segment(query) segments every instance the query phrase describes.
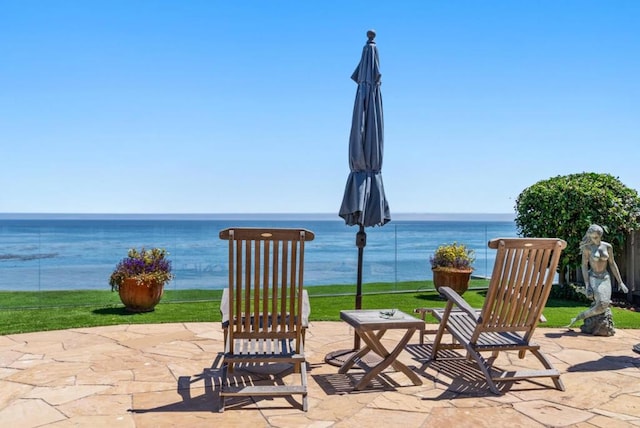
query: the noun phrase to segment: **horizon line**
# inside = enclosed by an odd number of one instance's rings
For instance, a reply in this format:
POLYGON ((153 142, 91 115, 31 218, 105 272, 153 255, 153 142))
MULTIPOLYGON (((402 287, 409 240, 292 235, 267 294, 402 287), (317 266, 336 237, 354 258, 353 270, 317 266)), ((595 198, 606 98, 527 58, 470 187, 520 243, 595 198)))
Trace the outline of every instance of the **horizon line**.
MULTIPOLYGON (((147 219, 152 220, 327 220, 344 221, 335 213, 30 213, 16 213, 0 213, 0 220, 143 220, 147 219)), ((445 221, 512 221, 516 218, 514 213, 414 213, 406 212, 393 214, 390 220, 408 221, 412 220, 445 221)))

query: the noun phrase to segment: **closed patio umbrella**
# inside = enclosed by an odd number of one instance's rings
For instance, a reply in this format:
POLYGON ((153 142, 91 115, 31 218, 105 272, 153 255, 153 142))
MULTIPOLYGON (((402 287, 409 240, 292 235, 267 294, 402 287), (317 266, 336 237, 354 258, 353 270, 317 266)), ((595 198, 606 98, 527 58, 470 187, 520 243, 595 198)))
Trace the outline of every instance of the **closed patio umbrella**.
POLYGON ((359 230, 356 235, 356 245, 358 249, 358 267, 355 309, 361 309, 363 251, 366 244, 366 236, 365 227, 382 226, 390 221, 390 212, 384 189, 381 171, 383 155, 384 130, 382 100, 380 88, 381 82, 378 53, 374 39, 377 33, 370 29, 367 33, 368 40, 363 49, 361 60, 351 77, 358 85, 354 106, 349 144, 349 159, 350 173, 348 177, 342 202, 339 213, 347 225, 359 225, 359 230))
MULTIPOLYGON (((366 236, 365 227, 382 226, 391 220, 389 207, 385 194, 381 172, 383 155, 384 130, 382 100, 380 88, 381 82, 378 53, 374 39, 377 33, 370 29, 367 33, 368 40, 363 49, 361 59, 351 77, 358 85, 354 106, 349 144, 349 159, 350 173, 348 177, 339 214, 348 226, 358 225, 359 229, 356 235, 356 245, 358 249, 357 279, 355 305, 355 309, 361 309, 363 253, 366 245, 366 236)), ((325 360, 329 363, 340 366, 352 351, 336 351, 326 356, 325 360)), ((360 347, 360 338, 356 335, 354 341, 354 351, 360 347)))

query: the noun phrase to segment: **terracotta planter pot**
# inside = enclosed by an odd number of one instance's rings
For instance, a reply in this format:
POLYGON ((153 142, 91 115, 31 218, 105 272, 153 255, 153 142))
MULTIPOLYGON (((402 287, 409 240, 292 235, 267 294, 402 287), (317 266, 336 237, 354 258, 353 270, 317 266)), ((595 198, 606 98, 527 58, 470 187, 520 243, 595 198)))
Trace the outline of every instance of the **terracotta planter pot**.
POLYGON ((123 281, 119 288, 119 295, 122 302, 125 306, 127 311, 132 312, 146 312, 153 311, 155 307, 159 302, 163 294, 164 283, 138 283, 138 281, 132 278, 128 278, 123 281))
POLYGON ((459 271, 443 270, 436 268, 432 269, 433 275, 433 281, 437 291, 442 286, 449 287, 461 295, 468 289, 469 282, 472 270, 461 270, 459 271))

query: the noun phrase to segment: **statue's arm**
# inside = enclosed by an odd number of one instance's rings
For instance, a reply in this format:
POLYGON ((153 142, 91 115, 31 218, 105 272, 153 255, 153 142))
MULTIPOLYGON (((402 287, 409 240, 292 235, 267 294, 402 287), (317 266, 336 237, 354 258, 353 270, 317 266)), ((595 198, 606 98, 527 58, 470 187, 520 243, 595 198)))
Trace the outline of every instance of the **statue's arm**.
POLYGON ((585 286, 589 287, 590 285, 588 267, 589 269, 589 262, 590 252, 589 250, 585 248, 582 253, 582 273, 585 286))
POLYGON ((607 248, 609 256, 608 261, 610 270, 618 282, 620 288, 625 294, 628 290, 622 279, 619 269, 615 260, 613 249, 611 245, 607 243, 607 248))

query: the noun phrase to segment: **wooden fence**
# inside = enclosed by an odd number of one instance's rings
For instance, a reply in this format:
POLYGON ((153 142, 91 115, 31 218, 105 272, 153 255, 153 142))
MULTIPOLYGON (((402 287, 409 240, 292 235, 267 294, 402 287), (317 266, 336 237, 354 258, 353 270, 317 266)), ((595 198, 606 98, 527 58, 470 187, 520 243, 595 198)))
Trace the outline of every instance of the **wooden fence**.
POLYGON ((640 295, 640 231, 634 231, 627 236, 625 249, 620 256, 616 256, 616 260, 623 280, 629 289, 635 295, 640 295))

